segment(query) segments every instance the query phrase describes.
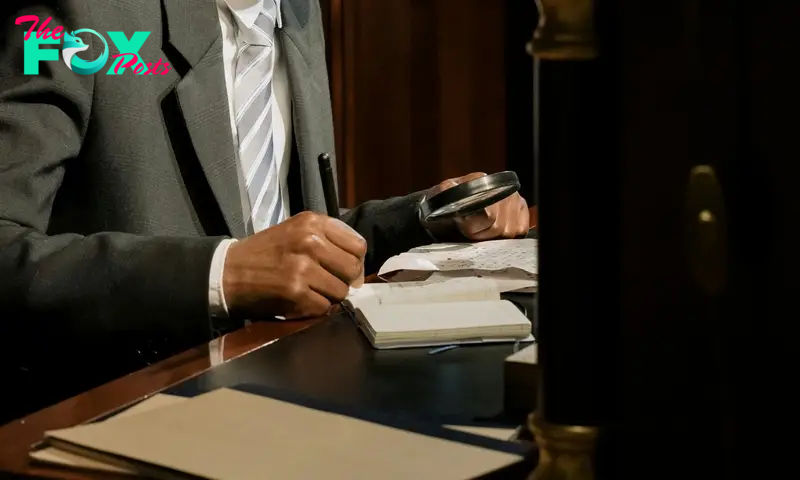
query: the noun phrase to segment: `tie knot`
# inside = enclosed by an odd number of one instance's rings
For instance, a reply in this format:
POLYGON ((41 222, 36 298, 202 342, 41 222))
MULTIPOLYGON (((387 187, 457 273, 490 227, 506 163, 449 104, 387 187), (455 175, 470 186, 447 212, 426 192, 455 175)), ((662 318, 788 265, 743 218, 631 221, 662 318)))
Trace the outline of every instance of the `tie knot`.
POLYGON ((241 19, 237 18, 237 24, 239 28, 240 35, 240 39, 248 44, 269 46, 273 45, 274 33, 278 12, 276 0, 263 0, 260 10, 257 15, 251 26, 246 25, 242 23, 241 19))

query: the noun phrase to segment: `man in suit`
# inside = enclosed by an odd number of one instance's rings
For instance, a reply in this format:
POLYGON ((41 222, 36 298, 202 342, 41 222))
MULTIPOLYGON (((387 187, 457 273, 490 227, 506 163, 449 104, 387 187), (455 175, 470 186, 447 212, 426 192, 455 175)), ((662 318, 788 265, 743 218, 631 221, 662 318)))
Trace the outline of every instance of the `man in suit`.
MULTIPOLYGON (((167 338, 171 350, 202 342, 241 323, 245 318, 313 316, 323 314, 368 272, 375 270, 390 255, 455 234, 474 240, 516 236, 527 232, 527 205, 516 195, 458 224, 422 225, 417 208, 423 196, 477 175, 446 181, 427 192, 362 204, 335 220, 317 212, 325 212, 317 154, 333 151, 334 141, 320 6, 317 0, 4 0, 0 50, 0 303, 5 331, 62 350, 73 344, 140 346, 157 338, 167 338), (38 61, 38 75, 25 75, 24 33, 54 34, 92 28, 102 36, 84 35, 54 60, 38 61), (137 52, 143 63, 168 63, 147 75, 134 75, 135 64, 113 72, 114 55, 132 53, 117 41, 108 41, 109 61, 97 74, 77 72, 103 54, 111 32, 123 32, 123 40, 136 44, 136 32, 151 32, 137 52)), ((62 42, 38 49, 65 47, 62 42)))

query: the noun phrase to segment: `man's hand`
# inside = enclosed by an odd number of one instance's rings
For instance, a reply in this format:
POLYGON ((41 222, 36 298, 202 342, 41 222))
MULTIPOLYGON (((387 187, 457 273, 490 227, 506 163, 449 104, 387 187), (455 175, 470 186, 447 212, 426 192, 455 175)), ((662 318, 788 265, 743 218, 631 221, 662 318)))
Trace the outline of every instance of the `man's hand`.
POLYGON ((325 315, 333 303, 338 303, 347 296, 350 286, 359 286, 363 283, 364 261, 367 245, 363 238, 343 222, 326 216, 304 211, 280 224, 232 244, 227 253, 223 275, 223 288, 230 315, 241 318, 255 318, 269 316, 282 316, 289 318, 311 317, 325 315))
MULTIPOLYGON (((514 194, 488 207, 483 210, 455 220, 455 225, 460 233, 469 240, 480 241, 501 238, 512 238, 523 236, 528 232, 530 220, 527 203, 518 193, 514 194)), ((448 189, 486 175, 487 174, 478 172, 469 174, 461 177, 446 180, 429 190, 427 196, 429 198, 436 194, 448 189)), ((435 236, 436 232, 429 228, 435 236)))

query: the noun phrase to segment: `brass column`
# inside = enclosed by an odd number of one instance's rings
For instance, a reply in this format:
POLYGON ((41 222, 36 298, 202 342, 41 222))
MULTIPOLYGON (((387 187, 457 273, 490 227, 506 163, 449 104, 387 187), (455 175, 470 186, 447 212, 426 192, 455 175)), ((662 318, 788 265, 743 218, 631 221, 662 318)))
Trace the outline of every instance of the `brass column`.
POLYGON ((592 318, 591 309, 604 307, 595 304, 578 279, 591 278, 598 265, 585 265, 573 258, 587 258, 591 249, 582 239, 594 223, 585 207, 592 193, 583 176, 603 175, 591 161, 593 148, 603 150, 600 134, 592 127, 587 127, 603 108, 596 98, 594 82, 597 70, 594 64, 599 54, 595 31, 595 6, 593 0, 536 0, 539 22, 528 48, 534 59, 534 149, 537 186, 537 204, 540 216, 539 241, 541 256, 539 262, 538 332, 541 372, 537 410, 529 416, 528 425, 535 438, 540 453, 538 467, 530 474, 529 480, 589 480, 595 478, 594 454, 598 433, 595 380, 592 373, 596 368, 593 348, 585 339, 597 325, 597 318, 592 318))

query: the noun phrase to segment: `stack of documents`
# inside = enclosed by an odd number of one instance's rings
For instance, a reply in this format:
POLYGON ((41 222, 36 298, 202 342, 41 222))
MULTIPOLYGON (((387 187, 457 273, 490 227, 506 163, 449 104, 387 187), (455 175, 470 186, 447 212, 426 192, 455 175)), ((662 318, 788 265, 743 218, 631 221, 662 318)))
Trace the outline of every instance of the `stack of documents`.
POLYGON ((538 270, 537 253, 538 241, 534 239, 510 239, 489 241, 477 243, 440 243, 417 248, 390 258, 382 266, 378 272, 381 277, 391 277, 391 282, 406 281, 424 281, 428 283, 439 282, 454 278, 481 278, 493 281, 501 292, 519 291, 524 292, 536 291, 538 270))
POLYGON ((167 396, 157 396, 122 414, 104 421, 46 433, 45 448, 31 453, 33 460, 67 467, 156 478, 197 478, 239 480, 330 478, 335 479, 377 478, 386 479, 431 478, 454 479, 473 478, 520 461, 520 448, 505 441, 511 432, 491 433, 487 435, 437 426, 426 432, 392 426, 233 389, 221 389, 189 399, 167 396))

